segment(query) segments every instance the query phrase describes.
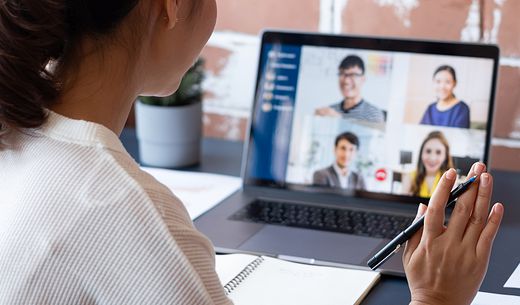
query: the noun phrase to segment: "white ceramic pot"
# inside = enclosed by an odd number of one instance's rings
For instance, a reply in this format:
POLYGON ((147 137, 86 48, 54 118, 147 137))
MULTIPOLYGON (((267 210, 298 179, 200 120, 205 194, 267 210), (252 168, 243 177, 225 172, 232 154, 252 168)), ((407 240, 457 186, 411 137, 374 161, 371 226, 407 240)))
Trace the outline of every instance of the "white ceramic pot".
POLYGON ((163 106, 156 106, 144 104, 138 100, 136 103, 136 131, 139 147, 140 160, 143 165, 159 167, 174 168, 188 166, 198 163, 200 159, 201 127, 202 123, 202 102, 184 106, 167 107, 163 106))

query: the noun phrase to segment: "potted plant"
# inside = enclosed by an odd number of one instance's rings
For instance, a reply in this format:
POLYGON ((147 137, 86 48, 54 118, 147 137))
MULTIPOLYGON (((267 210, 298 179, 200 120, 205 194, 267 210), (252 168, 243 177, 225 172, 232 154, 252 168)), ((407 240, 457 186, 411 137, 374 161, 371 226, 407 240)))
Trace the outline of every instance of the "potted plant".
POLYGON ((200 58, 188 71, 183 78, 177 91, 170 96, 162 97, 139 97, 136 103, 136 131, 139 147, 140 161, 145 165, 160 167, 174 168, 192 165, 198 163, 200 158, 200 151, 202 116, 202 100, 203 92, 201 84, 204 78, 204 61, 200 58))

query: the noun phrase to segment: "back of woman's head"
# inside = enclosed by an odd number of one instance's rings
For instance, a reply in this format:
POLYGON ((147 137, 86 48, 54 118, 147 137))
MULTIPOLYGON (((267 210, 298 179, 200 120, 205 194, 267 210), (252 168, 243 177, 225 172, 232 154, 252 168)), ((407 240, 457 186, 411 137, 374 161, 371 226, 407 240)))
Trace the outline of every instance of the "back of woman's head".
POLYGON ((52 104, 59 95, 62 81, 56 71, 60 71, 60 66, 66 58, 72 56, 79 40, 86 36, 99 37, 103 36, 114 30, 124 17, 128 15, 137 4, 139 0, 77 0, 73 1, 59 0, 5 0, 0 2, 0 144, 2 144, 2 135, 10 130, 39 127, 46 119, 44 108, 52 104), (51 62, 54 67, 52 72, 48 67, 51 62))

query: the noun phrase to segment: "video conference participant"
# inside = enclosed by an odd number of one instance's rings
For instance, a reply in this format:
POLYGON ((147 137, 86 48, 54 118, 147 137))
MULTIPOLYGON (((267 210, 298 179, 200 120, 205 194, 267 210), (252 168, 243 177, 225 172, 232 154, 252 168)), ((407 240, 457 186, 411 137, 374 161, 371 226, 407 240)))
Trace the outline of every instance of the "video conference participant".
POLYGON ((470 128, 470 110, 468 105, 463 101, 457 98, 454 93, 454 90, 457 84, 456 72, 452 66, 444 65, 437 68, 433 76, 435 90, 437 97, 437 101, 429 105, 421 120, 421 124, 441 126, 451 127, 466 128, 470 128))
POLYGON ((335 153, 335 162, 331 165, 325 168, 315 171, 313 175, 313 185, 321 186, 325 186, 346 189, 364 190, 366 187, 365 182, 362 176, 356 172, 352 170, 351 165, 355 158, 359 147, 359 140, 357 136, 350 132, 344 132, 336 137, 335 142, 334 155, 335 153))
POLYGON ((365 82, 365 66, 363 61, 359 56, 353 55, 349 55, 343 59, 339 66, 339 87, 344 99, 336 104, 326 107, 316 109, 315 114, 321 116, 328 116, 348 118, 380 123, 385 121, 385 113, 380 109, 364 100, 361 94, 363 86, 365 82))
POLYGON ((406 177, 403 182, 403 189, 405 193, 422 197, 431 197, 441 178, 441 177, 448 169, 453 167, 453 162, 450 153, 450 147, 449 143, 441 131, 434 131, 429 133, 422 143, 419 154, 419 158, 416 170, 411 173, 407 180, 406 177))

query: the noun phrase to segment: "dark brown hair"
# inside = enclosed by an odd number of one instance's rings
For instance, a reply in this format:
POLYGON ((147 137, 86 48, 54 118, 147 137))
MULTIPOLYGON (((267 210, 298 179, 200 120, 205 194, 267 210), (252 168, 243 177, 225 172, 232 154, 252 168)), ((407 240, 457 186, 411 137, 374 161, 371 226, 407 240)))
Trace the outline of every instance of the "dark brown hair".
POLYGON ((363 75, 365 71, 365 66, 363 61, 359 56, 355 55, 349 55, 343 59, 339 66, 339 69, 347 69, 355 67, 359 67, 362 71, 363 75))
POLYGON ((353 145, 355 145, 358 150, 359 148, 359 138, 354 134, 350 132, 345 132, 338 135, 335 140, 335 147, 337 147, 339 142, 342 140, 346 140, 353 145))
POLYGON ((33 128, 42 125, 46 119, 44 108, 48 106, 58 97, 60 90, 60 83, 57 75, 47 69, 48 64, 53 61, 59 66, 60 60, 74 50, 74 47, 80 39, 88 35, 95 36, 105 35, 114 30, 124 17, 128 15, 136 6, 139 0, 77 0, 73 1, 55 0, 2 0, 0 4, 0 145, 4 133, 14 129, 33 128))
POLYGON ((451 74, 452 77, 455 83, 457 83, 457 79, 455 70, 452 66, 446 65, 440 65, 435 71, 433 75, 434 78, 438 73, 442 71, 446 71, 451 74))
POLYGON ((433 139, 438 139, 445 147, 446 152, 444 161, 441 165, 440 169, 441 173, 445 173, 448 169, 453 167, 453 163, 452 158, 450 154, 450 146, 448 141, 441 131, 431 131, 427 136, 422 143, 419 154, 419 160, 418 158, 416 173, 415 178, 412 183, 411 190, 412 194, 419 197, 420 188, 426 176, 426 169, 421 159, 425 144, 429 141, 433 139))

